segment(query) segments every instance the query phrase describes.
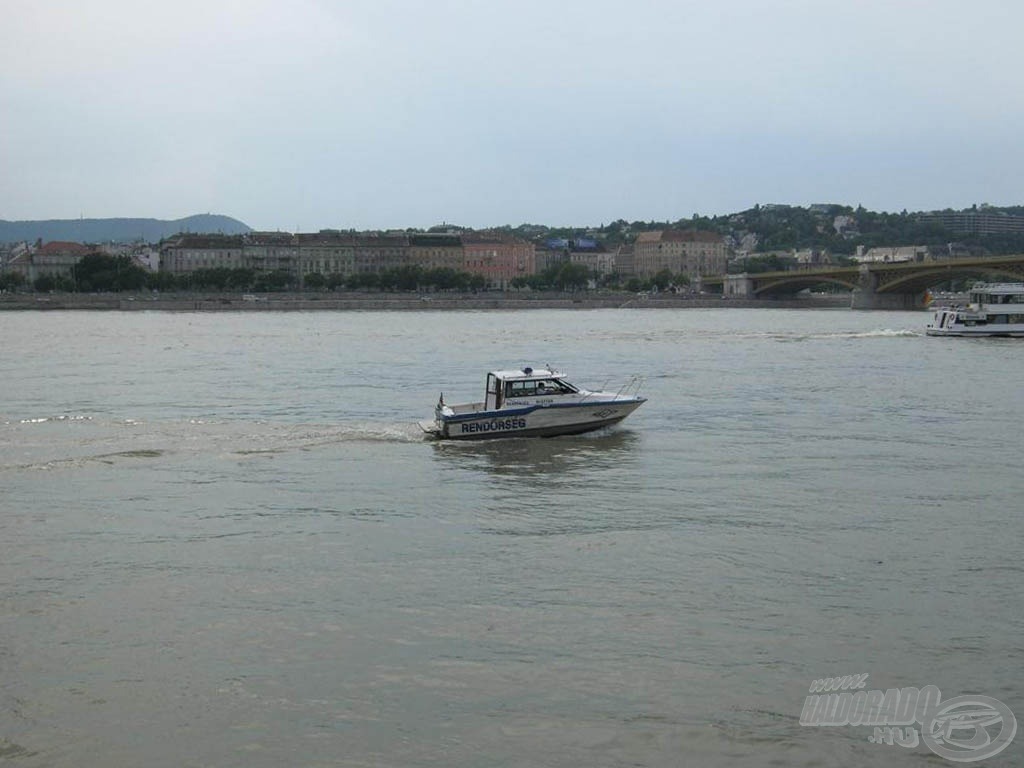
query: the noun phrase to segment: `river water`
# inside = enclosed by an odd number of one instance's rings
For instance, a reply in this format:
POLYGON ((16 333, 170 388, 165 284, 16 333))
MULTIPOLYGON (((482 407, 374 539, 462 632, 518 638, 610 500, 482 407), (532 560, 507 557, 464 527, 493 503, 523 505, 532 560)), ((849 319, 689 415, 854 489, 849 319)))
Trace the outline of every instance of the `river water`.
MULTIPOLYGON (((938 686, 944 699, 972 693, 994 697, 1024 718, 1023 475, 1024 343, 1015 340, 927 339, 920 313, 717 309, 392 313, 4 313, 0 323, 0 763, 32 767, 193 766, 953 766, 926 748, 870 743, 871 727, 801 727, 801 707, 815 678, 868 673, 868 689, 938 686), (441 389, 449 402, 480 398, 487 369, 549 364, 591 389, 642 375, 649 403, 611 431, 570 438, 451 444, 426 441, 414 421, 429 417, 441 389)), ((985 765, 1024 763, 1023 735, 985 765)))

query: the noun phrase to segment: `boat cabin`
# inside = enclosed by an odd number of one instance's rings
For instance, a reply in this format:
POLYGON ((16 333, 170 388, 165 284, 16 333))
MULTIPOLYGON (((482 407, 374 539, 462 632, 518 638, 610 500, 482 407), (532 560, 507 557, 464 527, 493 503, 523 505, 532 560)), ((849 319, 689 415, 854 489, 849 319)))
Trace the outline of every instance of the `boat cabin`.
POLYGON ((565 380, 562 375, 553 371, 526 367, 520 370, 509 370, 488 372, 486 384, 485 410, 495 410, 505 407, 551 402, 562 396, 578 394, 579 389, 565 380))
POLYGON ((1003 284, 977 284, 971 289, 970 296, 971 303, 979 307, 988 305, 1011 304, 1024 304, 1024 286, 1017 284, 1005 283, 1003 284))

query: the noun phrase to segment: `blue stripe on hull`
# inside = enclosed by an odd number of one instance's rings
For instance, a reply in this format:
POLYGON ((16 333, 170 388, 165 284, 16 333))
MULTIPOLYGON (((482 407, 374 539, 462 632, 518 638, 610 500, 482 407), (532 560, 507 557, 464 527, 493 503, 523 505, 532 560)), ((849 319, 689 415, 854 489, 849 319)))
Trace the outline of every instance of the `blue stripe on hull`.
POLYGON ((617 423, 625 419, 626 415, 600 421, 516 430, 449 434, 437 436, 441 439, 460 440, 474 440, 525 437, 547 437, 577 435, 597 430, 617 423))
POLYGON ((493 419, 523 416, 538 410, 552 409, 588 408, 640 404, 647 401, 643 398, 636 398, 630 399, 624 398, 619 400, 609 401, 594 400, 575 403, 560 403, 540 404, 522 407, 487 411, 481 411, 444 417, 443 419, 446 424, 487 419, 493 419))
POLYGON ((945 336, 964 338, 966 337, 979 338, 987 338, 991 337, 998 338, 1020 338, 1024 337, 1024 331, 1016 331, 994 332, 984 331, 970 332, 938 330, 926 329, 926 335, 934 337, 945 336))

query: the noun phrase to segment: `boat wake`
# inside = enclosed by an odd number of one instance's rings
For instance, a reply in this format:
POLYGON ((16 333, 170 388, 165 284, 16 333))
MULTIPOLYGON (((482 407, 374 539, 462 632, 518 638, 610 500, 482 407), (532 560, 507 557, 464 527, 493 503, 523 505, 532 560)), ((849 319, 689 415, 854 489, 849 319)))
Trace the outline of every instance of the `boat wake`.
POLYGON ((309 425, 300 426, 261 424, 267 431, 250 433, 245 437, 255 445, 250 448, 236 448, 233 452, 239 455, 288 452, 298 450, 309 450, 321 447, 346 443, 422 443, 425 436, 416 424, 411 421, 406 423, 355 422, 329 426, 309 425))
POLYGON ((350 422, 331 425, 291 424, 274 422, 220 421, 205 419, 170 421, 135 419, 110 420, 95 416, 33 416, 0 422, 0 471, 37 470, 56 470, 105 465, 132 466, 142 462, 172 458, 191 458, 207 456, 241 459, 317 450, 352 443, 422 443, 425 437, 415 422, 350 422))
POLYGON ((914 338, 924 336, 923 331, 908 329, 881 328, 868 330, 805 332, 778 330, 742 330, 732 329, 710 330, 706 329, 698 330, 626 331, 616 333, 608 337, 623 342, 648 343, 677 343, 681 340, 725 342, 767 341, 772 342, 792 342, 799 341, 914 338))
POLYGON ((781 341, 835 340, 852 339, 863 339, 882 338, 886 339, 899 338, 914 338, 924 336, 922 332, 906 329, 877 329, 868 331, 828 332, 804 334, 776 334, 772 336, 781 341))

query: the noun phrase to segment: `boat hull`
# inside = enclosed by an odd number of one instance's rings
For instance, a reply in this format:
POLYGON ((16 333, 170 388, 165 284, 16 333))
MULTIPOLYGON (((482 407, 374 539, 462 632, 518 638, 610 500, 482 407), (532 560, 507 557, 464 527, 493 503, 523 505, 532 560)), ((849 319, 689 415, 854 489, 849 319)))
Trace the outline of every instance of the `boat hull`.
POLYGON ((644 398, 626 398, 615 401, 599 401, 587 404, 536 406, 528 408, 485 411, 442 418, 438 421, 420 422, 421 429, 438 438, 453 440, 475 440, 517 437, 548 437, 584 434, 616 424, 624 419, 645 402, 644 398))
POLYGON ((948 330, 944 328, 937 328, 929 326, 925 332, 927 336, 940 337, 940 336, 959 337, 991 337, 1014 338, 1024 338, 1024 328, 1018 329, 1011 329, 997 330, 990 328, 980 327, 970 328, 970 327, 954 330, 948 330))

